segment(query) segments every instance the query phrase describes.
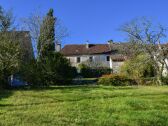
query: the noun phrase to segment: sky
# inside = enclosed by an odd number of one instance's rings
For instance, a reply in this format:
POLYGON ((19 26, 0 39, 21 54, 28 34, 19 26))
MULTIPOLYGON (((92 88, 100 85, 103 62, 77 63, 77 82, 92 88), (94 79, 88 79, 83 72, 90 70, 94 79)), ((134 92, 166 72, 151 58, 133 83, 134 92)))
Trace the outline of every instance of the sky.
POLYGON ((87 40, 90 43, 105 43, 109 40, 112 40, 116 42, 122 42, 126 41, 126 35, 118 29, 122 26, 122 25, 136 18, 145 16, 151 19, 156 22, 165 25, 163 26, 168 26, 168 0, 0 0, 0 4, 3 8, 8 9, 12 9, 15 16, 18 22, 22 17, 28 17, 32 12, 39 11, 44 14, 51 8, 53 8, 55 12, 55 16, 59 18, 67 29, 68 29, 69 37, 63 40, 63 44, 85 44, 87 40))

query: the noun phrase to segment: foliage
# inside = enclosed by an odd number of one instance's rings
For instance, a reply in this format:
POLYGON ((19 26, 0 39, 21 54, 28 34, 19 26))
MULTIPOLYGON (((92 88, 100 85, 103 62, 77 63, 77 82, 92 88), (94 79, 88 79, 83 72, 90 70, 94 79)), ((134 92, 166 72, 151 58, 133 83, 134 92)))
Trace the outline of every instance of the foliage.
POLYGON ((168 75, 167 77, 163 77, 162 80, 163 84, 168 85, 168 75))
POLYGON ((81 77, 82 76, 86 78, 90 78, 99 77, 103 75, 104 74, 110 74, 111 73, 111 69, 104 67, 90 67, 84 64, 80 64, 79 66, 80 70, 81 77))
POLYGON ((1 32, 5 32, 10 30, 13 29, 12 26, 14 23, 14 18, 13 14, 11 10, 5 11, 0 5, 0 30, 1 32))
POLYGON ((148 56, 149 58, 149 56, 145 54, 141 54, 139 55, 138 55, 129 60, 128 60, 125 62, 124 63, 121 67, 121 68, 120 72, 125 75, 133 78, 139 78, 154 77, 156 72, 155 73, 155 69, 154 69, 152 60, 149 60, 148 56))
POLYGON ((161 45, 161 40, 166 37, 166 28, 160 25, 155 25, 149 20, 145 18, 139 18, 141 19, 136 19, 124 25, 123 26, 121 30, 127 33, 129 41, 131 42, 136 53, 137 52, 142 52, 148 54, 149 56, 148 58, 153 61, 153 65, 156 72, 158 85, 159 84, 162 84, 161 80, 164 69, 168 70, 168 65, 166 61, 168 55, 167 51, 168 47, 166 46, 161 45))
POLYGON ((0 78, 1 80, 0 87, 6 88, 9 87, 8 80, 8 79, 10 76, 18 71, 20 66, 21 52, 20 46, 19 42, 18 42, 13 34, 1 33, 0 36, 0 78))
MULTIPOLYGON (((23 71, 22 72, 25 79, 25 80, 34 86, 40 86, 59 85, 63 85, 69 83, 76 75, 76 68, 72 67, 71 68, 70 62, 59 53, 56 53, 55 50, 55 25, 56 19, 54 16, 54 12, 51 8, 45 17, 42 23, 41 22, 40 24, 40 19, 35 24, 37 28, 36 27, 33 31, 35 30, 35 36, 36 40, 38 37, 38 42, 37 46, 38 52, 38 56, 37 61, 34 61, 30 63, 23 67, 23 71), (38 27, 40 26, 40 34, 38 34, 38 27)), ((35 22, 35 20, 33 17, 33 22, 35 22)), ((32 23, 30 26, 32 27, 32 23)))
POLYGON ((16 36, 11 33, 9 34, 6 32, 10 31, 12 32, 14 20, 13 19, 13 15, 12 11, 7 11, 5 10, 0 6, 0 41, 0 83, 0 88, 8 88, 9 86, 8 82, 8 78, 13 74, 17 72, 19 68, 20 60, 21 56, 21 52, 19 42, 18 43, 16 36))
POLYGON ((76 68, 72 67, 71 66, 68 60, 65 58, 59 53, 52 53, 47 57, 46 57, 39 61, 33 61, 29 64, 25 65, 23 68, 23 76, 27 82, 33 86, 41 86, 58 85, 64 85, 70 83, 74 77, 75 77, 77 72, 76 73, 76 68))
POLYGON ((137 84, 135 80, 133 79, 128 78, 127 76, 116 74, 112 74, 108 75, 105 75, 100 78, 99 77, 98 84, 103 85, 120 86, 125 86, 136 85, 137 84))
POLYGON ((39 69, 39 65, 36 60, 33 60, 26 63, 27 64, 22 64, 20 73, 23 80, 25 81, 31 86, 37 87, 38 86, 43 86, 42 79, 42 73, 40 67, 39 69))
POLYGON ((41 57, 48 55, 48 53, 53 52, 51 51, 55 51, 55 46, 54 42, 55 38, 55 24, 56 18, 54 17, 54 13, 53 9, 50 9, 43 21, 43 22, 40 28, 40 34, 38 44, 38 52, 39 56, 43 56, 41 57))
MULTIPOLYGON (((30 31, 30 34, 34 44, 33 43, 35 51, 36 55, 37 53, 37 47, 39 39, 40 33, 40 27, 42 26, 44 18, 45 18, 42 13, 43 12, 38 11, 34 11, 36 12, 31 13, 28 17, 24 18, 20 21, 22 21, 22 26, 26 31, 30 31)), ((60 43, 64 40, 63 39, 69 36, 68 29, 67 29, 59 18, 56 19, 55 28, 55 42, 60 43)))
POLYGON ((68 83, 73 79, 71 78, 74 78, 76 74, 76 69, 72 68, 70 64, 69 60, 68 60, 65 58, 59 53, 55 53, 51 54, 47 57, 41 61, 40 66, 42 70, 42 73, 44 73, 43 80, 44 78, 44 83, 51 85, 60 84, 61 85, 68 83))

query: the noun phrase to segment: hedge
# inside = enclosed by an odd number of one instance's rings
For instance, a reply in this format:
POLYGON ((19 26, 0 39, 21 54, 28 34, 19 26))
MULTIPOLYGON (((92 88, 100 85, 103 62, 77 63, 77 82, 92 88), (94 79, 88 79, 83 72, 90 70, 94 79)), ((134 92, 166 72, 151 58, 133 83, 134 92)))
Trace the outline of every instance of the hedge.
POLYGON ((108 68, 102 68, 104 67, 100 68, 92 68, 86 67, 88 68, 81 68, 80 72, 81 73, 79 74, 85 78, 95 78, 100 77, 105 74, 110 74, 112 70, 108 68))
POLYGON ((98 84, 101 85, 116 86, 124 86, 137 85, 136 80, 132 79, 129 78, 123 75, 113 74, 109 75, 105 75, 100 78, 99 77, 98 84))

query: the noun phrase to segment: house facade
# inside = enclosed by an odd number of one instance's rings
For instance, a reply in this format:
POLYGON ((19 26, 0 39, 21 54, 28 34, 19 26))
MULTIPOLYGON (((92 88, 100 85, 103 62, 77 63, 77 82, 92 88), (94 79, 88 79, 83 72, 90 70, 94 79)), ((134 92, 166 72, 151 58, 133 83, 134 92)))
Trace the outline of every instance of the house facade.
POLYGON ((108 44, 90 44, 86 43, 88 44, 76 45, 65 45, 64 48, 62 48, 60 52, 69 60, 72 65, 73 66, 77 67, 80 65, 78 64, 83 64, 88 63, 93 64, 94 67, 96 67, 96 66, 109 68, 113 70, 113 72, 118 72, 119 70, 119 69, 126 59, 126 56, 121 53, 120 54, 119 47, 124 46, 124 44, 118 43, 113 43, 112 45, 108 44))

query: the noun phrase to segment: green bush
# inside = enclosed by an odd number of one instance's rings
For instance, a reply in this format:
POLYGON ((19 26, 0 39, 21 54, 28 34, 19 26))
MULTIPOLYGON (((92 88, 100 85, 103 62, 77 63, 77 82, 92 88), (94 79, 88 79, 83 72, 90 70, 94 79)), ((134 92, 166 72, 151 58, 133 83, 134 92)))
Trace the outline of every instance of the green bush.
POLYGON ((155 77, 149 77, 147 78, 137 78, 136 81, 138 85, 149 86, 153 85, 157 85, 157 78, 155 77))
POLYGON ((144 54, 141 54, 137 56, 132 58, 132 59, 126 61, 121 67, 120 72, 125 75, 133 78, 147 78, 154 77, 156 73, 151 60, 150 60, 149 56, 144 54))
POLYGON ((73 78, 76 76, 77 72, 75 67, 71 67, 70 62, 59 53, 54 53, 44 59, 37 61, 33 61, 23 66, 22 73, 22 75, 25 81, 26 81, 31 85, 36 87, 41 86, 57 85, 61 85, 70 84, 73 78))
POLYGON ((168 85, 168 75, 167 77, 163 77, 162 80, 163 84, 168 85))
POLYGON ((112 70, 108 68, 104 67, 99 67, 93 68, 86 66, 88 65, 82 64, 78 67, 80 67, 80 75, 84 77, 85 78, 95 78, 100 77, 105 74, 110 74, 112 70))
POLYGON ((21 71, 20 74, 21 72, 21 77, 22 77, 24 81, 29 82, 27 83, 31 86, 39 87, 37 86, 44 86, 43 83, 43 78, 42 80, 43 75, 42 74, 44 73, 42 73, 38 63, 36 60, 31 60, 33 61, 27 62, 27 63, 22 65, 21 71))
POLYGON ((136 81, 133 79, 128 78, 127 76, 115 74, 110 74, 112 75, 108 75, 102 76, 100 79, 99 77, 98 84, 102 85, 117 86, 124 86, 137 85, 136 81))

